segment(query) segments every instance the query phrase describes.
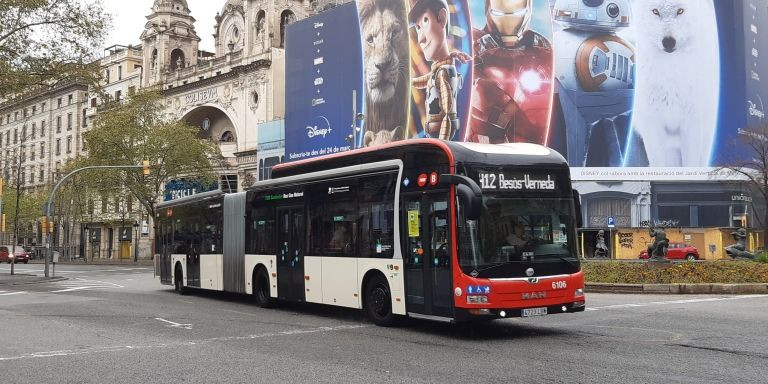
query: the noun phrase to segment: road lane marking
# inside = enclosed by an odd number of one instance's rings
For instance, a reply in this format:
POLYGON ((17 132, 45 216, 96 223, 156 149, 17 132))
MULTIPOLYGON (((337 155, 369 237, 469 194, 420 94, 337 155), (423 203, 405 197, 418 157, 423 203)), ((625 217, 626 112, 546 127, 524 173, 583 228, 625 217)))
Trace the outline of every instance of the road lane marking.
POLYGON ((714 302, 740 300, 758 298, 768 298, 768 295, 744 295, 742 296, 722 297, 706 298, 659 301, 643 303, 633 303, 619 304, 595 307, 587 307, 585 311, 592 311, 616 309, 656 306, 666 305, 714 302))
POLYGON ((296 335, 317 334, 364 328, 370 325, 358 324, 356 325, 345 325, 329 327, 320 327, 304 329, 295 329, 279 332, 273 332, 240 336, 221 337, 182 342, 157 344, 143 345, 133 345, 111 346, 51 351, 34 352, 13 356, 0 356, 0 361, 6 361, 30 359, 82 355, 105 353, 114 353, 135 350, 157 349, 192 346, 210 343, 221 342, 235 342, 266 338, 287 337, 296 335))
POLYGON ((192 328, 192 324, 183 324, 177 323, 167 320, 160 318, 154 318, 157 320, 168 323, 168 327, 183 328, 189 330, 193 329, 192 328))
MULTIPOLYGON (((0 296, 9 296, 13 295, 24 294, 29 293, 26 291, 21 291, 17 292, 1 293, 0 292, 0 296)), ((5 291, 0 291, 1 292, 7 292, 5 291)))
POLYGON ((84 290, 111 289, 116 288, 124 288, 124 286, 118 284, 107 282, 95 280, 89 280, 81 278, 75 278, 77 279, 64 281, 57 283, 57 285, 65 289, 62 289, 51 291, 51 293, 57 293, 70 292, 84 290))

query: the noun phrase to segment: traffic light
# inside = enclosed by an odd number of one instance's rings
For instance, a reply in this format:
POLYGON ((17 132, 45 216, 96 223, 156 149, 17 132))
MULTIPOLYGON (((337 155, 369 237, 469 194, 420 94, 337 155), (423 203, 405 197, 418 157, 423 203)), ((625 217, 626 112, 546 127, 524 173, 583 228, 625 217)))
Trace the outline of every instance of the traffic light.
POLYGON ((41 233, 45 233, 48 232, 53 233, 54 231, 54 222, 50 221, 48 221, 47 217, 41 217, 39 221, 40 223, 40 227, 41 233))
POLYGON ((143 166, 143 175, 147 176, 148 175, 150 174, 150 164, 149 160, 143 160, 142 164, 143 166))

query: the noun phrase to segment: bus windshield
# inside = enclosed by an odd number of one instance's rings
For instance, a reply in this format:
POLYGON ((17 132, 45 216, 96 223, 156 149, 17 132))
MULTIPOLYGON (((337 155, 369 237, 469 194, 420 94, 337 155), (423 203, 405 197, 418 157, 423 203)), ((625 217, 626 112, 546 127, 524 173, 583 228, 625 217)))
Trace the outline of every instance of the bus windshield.
POLYGON ((459 248, 460 253, 459 258, 462 271, 468 275, 481 278, 506 278, 527 277, 526 270, 533 267, 535 276, 566 274, 575 273, 580 269, 579 261, 576 255, 571 201, 563 198, 517 198, 492 194, 485 194, 483 211, 478 220, 459 220, 460 243, 459 248))

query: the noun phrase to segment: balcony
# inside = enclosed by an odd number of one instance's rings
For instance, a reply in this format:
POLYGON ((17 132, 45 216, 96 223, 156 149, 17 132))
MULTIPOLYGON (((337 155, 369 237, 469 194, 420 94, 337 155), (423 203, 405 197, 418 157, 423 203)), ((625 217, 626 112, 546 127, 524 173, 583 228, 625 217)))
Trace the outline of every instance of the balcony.
POLYGON ((232 67, 243 65, 260 60, 269 60, 271 57, 271 52, 266 52, 255 56, 245 57, 243 49, 235 52, 231 52, 226 55, 207 60, 198 60, 197 64, 173 71, 167 71, 164 76, 167 80, 167 84, 168 88, 178 87, 185 84, 185 82, 192 83, 203 77, 208 78, 215 76, 221 73, 225 73, 230 71, 232 67))

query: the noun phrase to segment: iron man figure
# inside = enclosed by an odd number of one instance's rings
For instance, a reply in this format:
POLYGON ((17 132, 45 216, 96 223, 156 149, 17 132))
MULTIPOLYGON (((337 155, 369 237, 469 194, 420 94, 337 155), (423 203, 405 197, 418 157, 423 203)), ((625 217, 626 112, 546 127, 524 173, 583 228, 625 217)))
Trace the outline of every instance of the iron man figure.
POLYGON ((491 143, 523 142, 547 144, 548 128, 552 96, 552 68, 553 56, 551 44, 545 37, 529 28, 532 12, 531 0, 485 0, 487 24, 483 30, 473 30, 475 68, 471 107, 471 115, 465 141, 491 143))

